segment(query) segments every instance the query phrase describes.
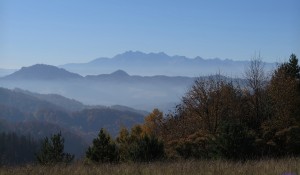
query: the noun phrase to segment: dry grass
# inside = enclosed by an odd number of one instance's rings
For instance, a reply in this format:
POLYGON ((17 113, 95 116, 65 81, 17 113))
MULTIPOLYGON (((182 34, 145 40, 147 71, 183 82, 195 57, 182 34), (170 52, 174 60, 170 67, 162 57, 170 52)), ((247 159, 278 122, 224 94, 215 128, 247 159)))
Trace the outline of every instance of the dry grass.
POLYGON ((194 174, 205 175, 210 175, 214 174, 223 175, 273 175, 278 175, 287 174, 300 175, 300 158, 288 158, 290 159, 269 160, 241 162, 234 162, 217 160, 213 161, 189 161, 167 162, 143 163, 133 163, 111 164, 85 165, 81 163, 77 163, 67 166, 60 165, 54 166, 38 166, 31 165, 16 167, 0 167, 0 175, 21 175, 25 174, 32 175, 95 175, 102 175, 106 174, 113 175, 130 175, 134 174, 149 175, 169 175, 186 174, 190 175, 194 174))

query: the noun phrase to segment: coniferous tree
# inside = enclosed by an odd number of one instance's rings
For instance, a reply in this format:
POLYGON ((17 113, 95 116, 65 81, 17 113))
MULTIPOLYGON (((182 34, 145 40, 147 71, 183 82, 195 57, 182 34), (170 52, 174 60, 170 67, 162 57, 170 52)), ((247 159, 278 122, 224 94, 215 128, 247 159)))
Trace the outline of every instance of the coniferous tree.
POLYGON ((105 163, 108 162, 116 162, 119 160, 119 156, 116 144, 114 142, 111 138, 109 134, 105 132, 105 131, 102 127, 97 138, 93 140, 93 145, 89 147, 86 153, 86 158, 92 161, 97 162, 105 163))
POLYGON ((48 164, 65 163, 69 163, 74 159, 74 155, 69 154, 64 152, 64 139, 61 134, 61 133, 56 134, 52 135, 50 141, 48 137, 45 138, 42 143, 40 152, 37 155, 37 159, 40 164, 48 164))
POLYGON ((300 77, 300 66, 298 64, 298 59, 295 54, 291 54, 289 61, 289 62, 282 64, 279 69, 284 69, 285 72, 287 76, 290 76, 291 78, 298 79, 299 81, 300 77))

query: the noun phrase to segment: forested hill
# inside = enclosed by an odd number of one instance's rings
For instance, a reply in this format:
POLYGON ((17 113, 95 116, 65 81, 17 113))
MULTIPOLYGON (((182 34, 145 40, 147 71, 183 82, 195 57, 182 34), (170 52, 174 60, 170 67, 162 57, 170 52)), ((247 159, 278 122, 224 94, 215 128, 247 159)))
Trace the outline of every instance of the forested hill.
POLYGON ((129 128, 136 124, 142 123, 146 114, 141 111, 138 111, 130 108, 118 106, 113 107, 95 106, 96 107, 82 105, 81 103, 61 96, 50 95, 50 99, 54 96, 61 100, 49 100, 47 95, 38 94, 18 89, 16 90, 11 90, 3 88, 0 88, 0 131, 15 132, 24 135, 30 134, 34 138, 38 139, 60 131, 62 132, 66 139, 66 149, 77 155, 82 155, 86 147, 97 134, 101 128, 106 128, 112 135, 116 135, 121 127, 125 127, 129 128), (59 105, 62 101, 74 106, 78 105, 79 109, 77 110, 70 110, 63 105, 59 105), (79 142, 76 145, 75 142, 79 142))
POLYGON ((70 111, 70 112, 83 110, 84 109, 89 107, 80 102, 73 99, 70 99, 60 95, 56 94, 41 94, 32 92, 18 88, 17 88, 13 90, 16 93, 20 92, 20 93, 28 95, 36 98, 43 101, 54 104, 65 110, 70 111))
POLYGON ((57 105, 40 99, 30 95, 20 92, 20 90, 14 91, 0 87, 0 105, 5 106, 12 108, 14 108, 18 110, 26 113, 35 112, 41 109, 45 109, 46 108, 50 110, 63 110, 65 109, 57 105))

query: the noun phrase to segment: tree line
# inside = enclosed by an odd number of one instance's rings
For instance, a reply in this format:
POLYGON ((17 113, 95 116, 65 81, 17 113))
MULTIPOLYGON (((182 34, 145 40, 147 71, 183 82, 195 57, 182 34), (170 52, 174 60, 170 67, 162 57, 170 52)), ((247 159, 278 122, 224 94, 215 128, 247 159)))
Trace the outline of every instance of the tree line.
MULTIPOLYGON (((177 105, 175 112, 165 115, 156 108, 145 118, 144 123, 133 127, 129 130, 125 128, 121 129, 117 137, 113 138, 102 128, 97 137, 86 151, 85 162, 124 162, 128 161, 139 162, 148 162, 158 160, 183 159, 220 159, 242 160, 268 158, 275 158, 287 156, 300 156, 300 69, 296 55, 292 54, 288 62, 279 65, 269 76, 264 72, 263 63, 259 57, 252 60, 245 72, 245 81, 229 81, 224 76, 218 75, 207 78, 198 78, 190 89, 182 98, 181 103, 177 105)), ((73 155, 64 152, 64 140, 60 133, 53 135, 50 139, 46 138, 42 143, 40 151, 37 155, 38 162, 43 164, 62 163, 68 163, 75 159, 73 155)))
POLYGON ((220 75, 207 79, 197 79, 191 88, 182 99, 175 113, 171 114, 155 127, 158 128, 158 137, 163 140, 168 157, 199 158, 211 158, 244 159, 272 157, 293 156, 298 156, 300 153, 300 71, 296 55, 292 54, 288 62, 279 65, 269 78, 264 71, 262 61, 258 58, 253 59, 245 73, 246 81, 243 86, 239 82, 227 81, 220 75))
POLYGON ((9 133, 1 132, 0 135, 0 165, 14 165, 26 163, 31 163, 35 162, 36 159, 35 154, 38 150, 39 148, 39 143, 29 136, 21 136, 13 132, 9 133))

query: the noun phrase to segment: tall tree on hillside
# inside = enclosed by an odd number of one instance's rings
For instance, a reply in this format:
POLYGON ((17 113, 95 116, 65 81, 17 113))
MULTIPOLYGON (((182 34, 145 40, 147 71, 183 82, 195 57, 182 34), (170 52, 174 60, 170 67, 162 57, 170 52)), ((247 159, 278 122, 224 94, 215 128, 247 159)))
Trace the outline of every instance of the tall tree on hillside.
POLYGON ((217 75, 208 79, 197 79, 189 92, 183 97, 181 107, 182 113, 180 114, 185 121, 187 126, 187 130, 195 130, 190 132, 196 132, 199 130, 204 130, 211 134, 216 134, 222 120, 226 120, 230 118, 239 118, 240 111, 236 108, 243 104, 239 101, 241 101, 242 93, 238 88, 234 87, 232 82, 227 82, 224 77, 217 75))
POLYGON ((264 70, 264 65, 261 58, 260 53, 256 58, 256 56, 251 59, 250 63, 246 69, 245 72, 245 79, 246 77, 248 87, 256 93, 257 93, 261 90, 262 90, 266 83, 265 81, 267 80, 266 77, 264 70))
POLYGON ((37 159, 40 164, 48 164, 65 163, 69 163, 74 159, 74 155, 69 154, 64 152, 64 139, 61 134, 62 133, 58 133, 51 136, 50 141, 48 137, 47 137, 43 140, 40 152, 37 155, 37 159))
POLYGON ((260 127, 260 123, 264 120, 265 116, 268 111, 264 111, 265 109, 269 109, 265 106, 266 104, 266 97, 263 95, 265 94, 264 90, 267 82, 267 78, 264 71, 264 65, 261 57, 259 53, 258 57, 255 56, 251 61, 248 67, 246 68, 245 73, 245 77, 247 81, 247 86, 249 93, 248 97, 249 99, 250 104, 249 106, 251 114, 250 115, 252 128, 256 129, 260 127))
POLYGON ((180 106, 179 104, 175 114, 171 114, 164 120, 162 130, 162 137, 166 145, 166 152, 172 157, 176 151, 181 156, 187 158, 192 157, 197 158, 204 157, 208 157, 209 140, 217 136, 220 132, 220 126, 225 121, 231 121, 243 122, 248 114, 243 110, 248 106, 244 106, 244 101, 243 92, 239 87, 235 86, 224 77, 220 75, 216 75, 208 78, 201 78, 197 79, 191 88, 182 99, 180 106))
POLYGON ((298 61, 295 55, 293 53, 290 58, 289 62, 281 64, 274 72, 272 78, 268 87, 267 86, 267 91, 271 99, 272 109, 272 117, 268 120, 262 124, 263 137, 266 142, 266 150, 272 150, 276 154, 280 155, 284 155, 288 154, 291 155, 300 154, 300 135, 299 137, 300 129, 300 100, 299 81, 298 76, 300 72, 299 67, 297 63, 298 61))

